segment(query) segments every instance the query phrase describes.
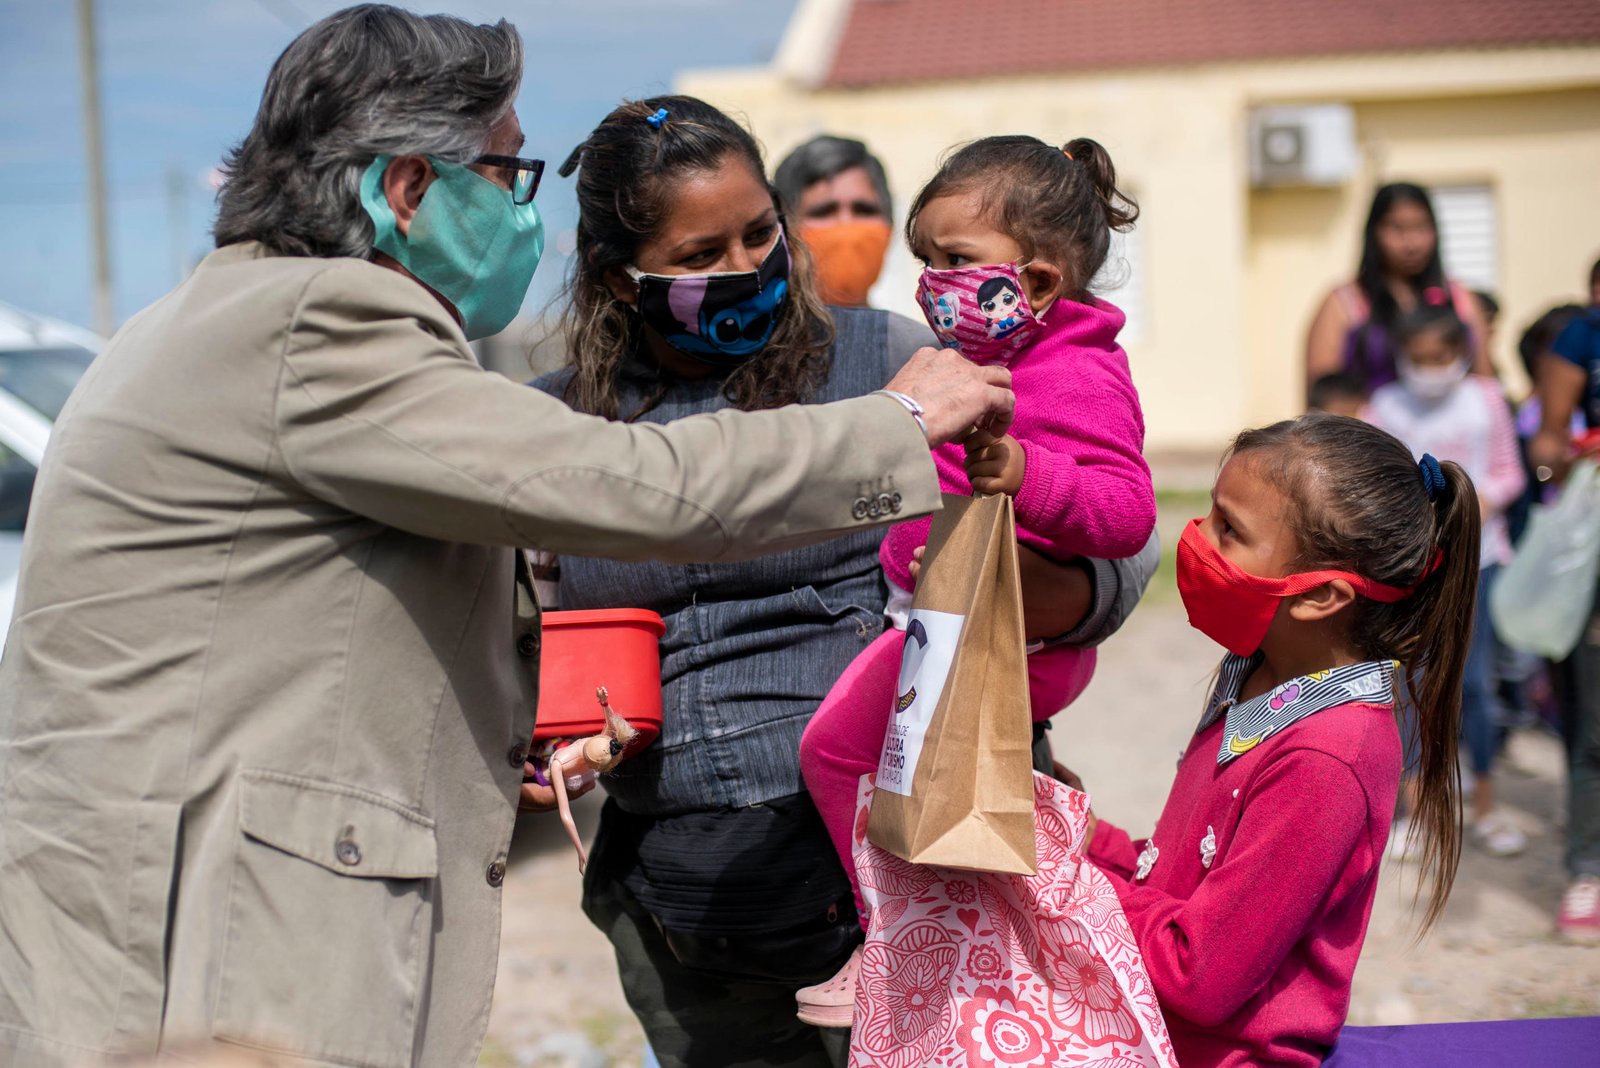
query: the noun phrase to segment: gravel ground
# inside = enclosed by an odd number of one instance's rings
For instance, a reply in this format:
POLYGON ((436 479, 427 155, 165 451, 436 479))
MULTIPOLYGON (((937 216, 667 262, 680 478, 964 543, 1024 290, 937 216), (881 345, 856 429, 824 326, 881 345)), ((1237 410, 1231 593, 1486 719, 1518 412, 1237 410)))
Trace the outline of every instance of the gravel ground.
MULTIPOLYGON (((1356 979, 1350 1016, 1352 1025, 1600 1014, 1600 947, 1569 946, 1555 941, 1553 915, 1562 888, 1559 819, 1564 787, 1560 744, 1545 733, 1522 732, 1513 737, 1500 785, 1503 802, 1531 836, 1528 853, 1513 859, 1491 858, 1467 847, 1447 912, 1439 924, 1418 943, 1409 906, 1413 874, 1402 865, 1388 865, 1356 979)), ((506 884, 498 983, 482 1065, 498 1068, 598 1068, 639 1065, 643 1039, 623 1000, 609 947, 580 912, 576 859, 555 817, 524 818, 506 884)), ((1052 737, 1056 752, 1085 778, 1099 812, 1136 832, 1152 827, 1171 781, 1176 756, 1193 727, 1216 658, 1215 647, 1186 626, 1181 608, 1167 600, 1141 607, 1121 634, 1103 649, 1096 680, 1072 710, 1057 718, 1052 737)), ((580 827, 590 834, 599 805, 595 797, 580 803, 580 827)))

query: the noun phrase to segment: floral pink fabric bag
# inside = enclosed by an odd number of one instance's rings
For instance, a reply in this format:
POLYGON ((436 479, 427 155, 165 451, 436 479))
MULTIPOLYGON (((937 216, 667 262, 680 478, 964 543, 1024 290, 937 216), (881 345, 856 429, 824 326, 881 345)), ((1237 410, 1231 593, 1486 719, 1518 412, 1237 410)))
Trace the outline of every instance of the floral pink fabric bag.
POLYGON ((868 842, 865 829, 873 790, 870 776, 862 776, 854 838, 854 857, 870 919, 858 982, 849 1065, 853 1068, 887 1068, 1094 1065, 1110 1068, 1176 1068, 1176 1061, 1153 988, 1114 889, 1107 877, 1083 857, 1089 797, 1047 777, 1035 774, 1038 873, 1030 877, 913 865, 868 842))

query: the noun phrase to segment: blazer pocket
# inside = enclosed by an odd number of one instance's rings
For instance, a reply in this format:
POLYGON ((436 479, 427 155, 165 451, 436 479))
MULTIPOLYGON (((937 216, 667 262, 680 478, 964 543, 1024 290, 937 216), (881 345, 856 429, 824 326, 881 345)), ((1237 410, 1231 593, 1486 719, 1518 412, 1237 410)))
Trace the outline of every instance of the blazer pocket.
POLYGON ((437 850, 432 819, 368 790, 260 769, 246 769, 239 778, 238 836, 213 1030, 215 1038, 357 1068, 405 1068, 411 1064, 424 965, 429 955, 437 850))

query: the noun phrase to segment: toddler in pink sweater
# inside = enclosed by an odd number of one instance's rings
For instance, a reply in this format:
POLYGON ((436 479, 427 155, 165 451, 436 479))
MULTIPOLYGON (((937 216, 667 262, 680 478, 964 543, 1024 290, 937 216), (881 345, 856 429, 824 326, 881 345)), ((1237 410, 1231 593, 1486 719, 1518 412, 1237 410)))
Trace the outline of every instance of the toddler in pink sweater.
MULTIPOLYGON (((1125 318, 1117 308, 1088 294, 1087 285, 1106 260, 1111 230, 1129 228, 1138 208, 1116 189, 1114 168, 1105 150, 1093 140, 1076 139, 1060 150, 1032 137, 1004 136, 974 141, 950 157, 911 205, 906 232, 913 251, 926 266, 919 284, 918 300, 940 340, 978 363, 1003 363, 1012 373, 1017 402, 1015 422, 1004 438, 976 430, 965 443, 940 446, 933 454, 945 492, 1009 493, 1014 499, 1019 543, 1061 561, 1082 555, 1116 560, 1141 550, 1154 527, 1155 505, 1149 469, 1142 456, 1144 422, 1125 354, 1116 340, 1125 318)), ((880 552, 890 590, 888 614, 895 624, 859 655, 832 689, 803 735, 800 756, 805 782, 852 880, 851 836, 858 777, 876 770, 891 713, 911 599, 913 556, 927 540, 930 519, 893 527, 880 552)), ((1053 715, 1081 694, 1094 670, 1094 651, 1063 646, 1034 646, 1028 659, 1032 714, 1036 723, 1053 715)), ((859 954, 832 981, 799 992, 802 1019, 820 1026, 848 1026, 859 954)))

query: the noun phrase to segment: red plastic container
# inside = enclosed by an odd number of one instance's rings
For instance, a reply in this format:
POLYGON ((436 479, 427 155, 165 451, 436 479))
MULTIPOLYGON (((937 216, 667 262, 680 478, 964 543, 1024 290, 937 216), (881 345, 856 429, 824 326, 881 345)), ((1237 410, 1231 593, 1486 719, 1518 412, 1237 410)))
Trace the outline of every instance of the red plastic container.
POLYGON ((633 609, 544 612, 542 619, 542 641, 539 700, 534 740, 581 737, 598 733, 605 727, 604 715, 595 695, 597 687, 607 687, 611 706, 641 732, 640 746, 649 744, 659 735, 662 722, 659 639, 666 629, 662 618, 652 611, 633 609))

